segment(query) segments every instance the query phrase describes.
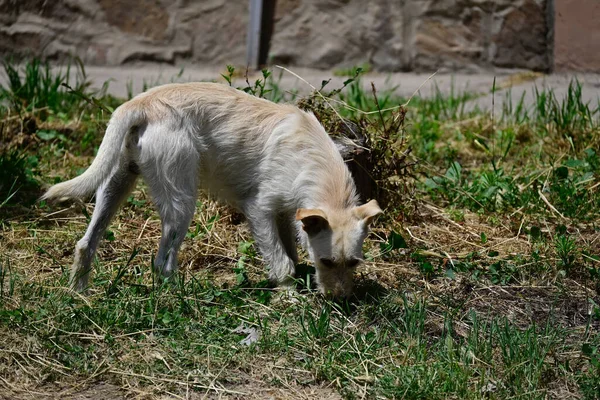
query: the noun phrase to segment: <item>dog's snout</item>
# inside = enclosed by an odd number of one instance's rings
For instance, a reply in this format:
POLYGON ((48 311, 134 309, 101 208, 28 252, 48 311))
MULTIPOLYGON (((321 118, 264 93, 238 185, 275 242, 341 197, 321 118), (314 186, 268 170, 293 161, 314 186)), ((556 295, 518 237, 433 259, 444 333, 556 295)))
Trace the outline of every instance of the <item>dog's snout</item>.
POLYGON ((339 277, 330 281, 325 284, 325 282, 322 282, 321 287, 321 291, 327 298, 334 299, 343 299, 348 297, 352 294, 353 284, 353 276, 347 277, 339 277))

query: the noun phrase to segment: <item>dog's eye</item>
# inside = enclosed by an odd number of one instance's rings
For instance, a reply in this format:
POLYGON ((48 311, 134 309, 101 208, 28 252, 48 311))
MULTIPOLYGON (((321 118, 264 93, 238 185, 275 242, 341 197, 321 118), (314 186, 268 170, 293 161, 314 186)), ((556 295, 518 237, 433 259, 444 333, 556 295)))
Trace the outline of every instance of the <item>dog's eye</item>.
POLYGON ((354 268, 355 267, 359 264, 361 260, 353 258, 346 261, 346 267, 350 268, 354 268))
POLYGON ((323 265, 329 268, 331 268, 335 267, 335 263, 330 259, 325 258, 321 258, 320 261, 323 265))

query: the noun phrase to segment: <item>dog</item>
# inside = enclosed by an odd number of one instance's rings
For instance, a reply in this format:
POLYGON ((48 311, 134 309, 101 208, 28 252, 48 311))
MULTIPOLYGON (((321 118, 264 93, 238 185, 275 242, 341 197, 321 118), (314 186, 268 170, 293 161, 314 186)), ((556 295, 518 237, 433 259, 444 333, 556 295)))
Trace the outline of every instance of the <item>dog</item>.
POLYGON ((109 121, 104 138, 91 165, 82 175, 50 187, 41 198, 48 201, 90 197, 95 191, 96 203, 90 223, 83 238, 77 242, 70 278, 71 288, 79 292, 86 289, 91 269, 91 264, 99 242, 119 206, 132 190, 140 174, 147 184, 161 220, 161 238, 154 264, 154 272, 166 278, 176 272, 178 252, 194 215, 198 188, 202 188, 241 211, 246 217, 259 250, 269 267, 269 280, 283 287, 292 288, 297 256, 297 238, 307 250, 316 270, 316 283, 321 293, 337 298, 346 297, 352 293, 354 271, 363 259, 362 246, 372 221, 382 211, 375 199, 359 206, 356 188, 352 177, 334 143, 314 115, 292 105, 276 104, 218 83, 184 83, 159 86, 137 96, 117 108, 109 121))

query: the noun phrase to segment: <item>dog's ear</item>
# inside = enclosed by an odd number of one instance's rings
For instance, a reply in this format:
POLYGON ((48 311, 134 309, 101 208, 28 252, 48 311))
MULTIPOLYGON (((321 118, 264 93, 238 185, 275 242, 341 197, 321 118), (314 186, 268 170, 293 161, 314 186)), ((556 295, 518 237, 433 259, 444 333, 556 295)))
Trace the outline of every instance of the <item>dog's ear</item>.
POLYGON ((318 209, 298 209, 296 213, 296 220, 302 222, 304 231, 305 231, 310 235, 314 235, 318 233, 329 226, 326 214, 322 210, 318 209))
POLYGON ((355 208, 355 212, 359 219, 364 220, 366 225, 370 225, 376 216, 383 213, 376 200, 372 200, 367 203, 361 206, 355 208))

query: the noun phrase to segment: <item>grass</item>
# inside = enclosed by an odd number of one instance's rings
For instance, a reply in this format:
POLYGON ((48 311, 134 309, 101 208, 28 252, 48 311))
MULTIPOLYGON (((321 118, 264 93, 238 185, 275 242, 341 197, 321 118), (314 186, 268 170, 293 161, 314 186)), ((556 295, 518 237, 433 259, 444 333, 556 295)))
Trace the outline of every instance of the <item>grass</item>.
MULTIPOLYGON (((600 399, 600 282, 599 107, 582 101, 581 84, 574 81, 563 99, 550 90, 536 90, 533 105, 505 103, 495 115, 468 107, 473 94, 455 89, 449 94, 436 89, 428 98, 413 98, 405 110, 396 106, 407 101, 396 97, 392 89, 365 90, 354 68, 343 90, 323 88, 337 112, 364 132, 375 155, 370 167, 386 205, 386 215, 379 220, 365 246, 366 264, 358 270, 356 297, 340 303, 327 302, 310 289, 310 266, 300 265, 302 294, 290 302, 267 286, 264 267, 246 226, 233 210, 201 197, 181 255, 181 273, 173 282, 157 283, 150 272, 160 227, 144 184, 135 190, 111 226, 99 250, 93 284, 85 297, 65 290, 74 246, 84 230, 94 206, 80 203, 59 208, 32 202, 40 195, 40 187, 76 175, 90 163, 111 110, 122 101, 91 90, 88 84, 67 89, 64 75, 35 62, 22 71, 42 71, 22 93, 16 83, 2 89, 3 146, 0 155, 0 247, 0 397, 28 398, 42 392, 57 397, 119 398, 124 396, 194 398, 219 395, 237 398, 329 398, 600 399)), ((267 70, 257 82, 246 82, 245 91, 277 101, 289 101, 298 95, 281 90, 267 70)), ((338 117, 317 96, 300 101, 303 107, 312 109, 331 130, 341 129, 338 117)), ((494 86, 497 103, 504 94, 494 86)), ((231 79, 235 70, 223 74, 231 79)))

